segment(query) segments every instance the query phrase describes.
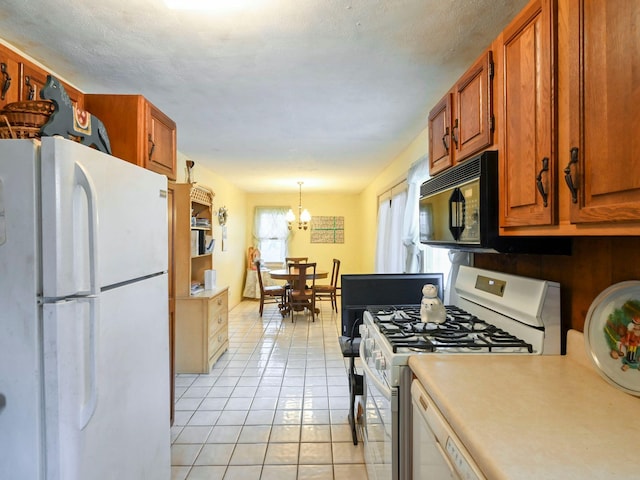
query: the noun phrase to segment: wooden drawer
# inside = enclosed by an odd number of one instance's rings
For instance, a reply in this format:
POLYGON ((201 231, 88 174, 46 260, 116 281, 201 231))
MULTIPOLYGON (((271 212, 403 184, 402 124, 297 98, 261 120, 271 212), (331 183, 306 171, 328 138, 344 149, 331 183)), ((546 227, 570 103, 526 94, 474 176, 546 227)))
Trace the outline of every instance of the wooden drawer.
POLYGON ((221 329, 221 330, 212 335, 209 339, 209 360, 212 366, 212 360, 217 359, 218 356, 224 352, 218 352, 228 344, 228 333, 226 329, 221 329))
POLYGON ((228 299, 227 290, 225 289, 211 297, 205 295, 176 298, 176 373, 208 373, 212 365, 228 347, 228 299))
POLYGON ((209 337, 211 337, 217 332, 222 329, 227 329, 227 321, 225 315, 219 314, 221 315, 214 316, 210 319, 208 329, 209 333, 209 337))

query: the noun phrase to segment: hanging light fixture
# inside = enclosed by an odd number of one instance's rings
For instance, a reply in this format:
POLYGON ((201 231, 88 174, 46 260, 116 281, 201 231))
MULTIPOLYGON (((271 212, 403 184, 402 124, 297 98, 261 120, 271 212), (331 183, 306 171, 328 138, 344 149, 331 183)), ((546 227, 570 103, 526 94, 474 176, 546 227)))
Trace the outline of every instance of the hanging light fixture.
MULTIPOLYGON (((298 229, 302 229, 307 230, 311 219, 311 216, 307 209, 302 210, 301 199, 301 190, 303 182, 298 180, 299 190, 299 195, 298 218, 298 229)), ((295 216, 291 208, 286 215, 286 219, 288 223, 289 230, 292 230, 292 225, 295 220, 295 216)))

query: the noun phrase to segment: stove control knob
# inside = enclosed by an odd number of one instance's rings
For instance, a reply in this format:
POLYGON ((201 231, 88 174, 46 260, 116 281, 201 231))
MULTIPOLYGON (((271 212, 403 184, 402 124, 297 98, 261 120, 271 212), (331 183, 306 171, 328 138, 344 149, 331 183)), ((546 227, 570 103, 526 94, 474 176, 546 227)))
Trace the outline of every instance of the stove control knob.
POLYGON ((384 370, 386 367, 386 360, 384 356, 380 353, 379 352, 376 354, 375 361, 375 366, 377 370, 384 370))

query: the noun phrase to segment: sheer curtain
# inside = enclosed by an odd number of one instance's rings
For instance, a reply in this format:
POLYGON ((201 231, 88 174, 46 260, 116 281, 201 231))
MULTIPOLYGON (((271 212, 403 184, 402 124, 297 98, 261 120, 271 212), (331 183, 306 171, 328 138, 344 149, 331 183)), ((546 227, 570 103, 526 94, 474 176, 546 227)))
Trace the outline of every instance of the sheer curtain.
POLYGON ((407 182, 408 186, 406 207, 403 220, 403 243, 406 248, 406 256, 404 272, 409 273, 421 272, 421 263, 420 261, 423 250, 419 240, 419 225, 418 218, 420 190, 420 186, 425 180, 429 178, 429 164, 427 156, 424 156, 412 164, 407 175, 407 182))
POLYGON ((376 273, 403 273, 442 272, 444 276, 444 285, 450 287, 452 260, 448 249, 440 248, 435 248, 421 244, 419 238, 419 207, 420 187, 423 182, 429 178, 429 167, 428 156, 425 155, 412 164, 407 174, 407 190, 392 197, 391 202, 385 201, 379 204, 376 258, 376 273))
POLYGON ((405 209, 407 204, 407 191, 401 191, 391 197, 391 200, 380 202, 378 213, 378 225, 375 269, 377 273, 402 273, 404 270, 406 255, 405 256, 406 249, 402 240, 402 235, 405 209))
POLYGON ((287 251, 288 241, 290 233, 286 219, 286 213, 289 207, 256 207, 255 211, 253 235, 255 244, 260 251, 262 260, 270 266, 282 266, 287 255, 287 251))

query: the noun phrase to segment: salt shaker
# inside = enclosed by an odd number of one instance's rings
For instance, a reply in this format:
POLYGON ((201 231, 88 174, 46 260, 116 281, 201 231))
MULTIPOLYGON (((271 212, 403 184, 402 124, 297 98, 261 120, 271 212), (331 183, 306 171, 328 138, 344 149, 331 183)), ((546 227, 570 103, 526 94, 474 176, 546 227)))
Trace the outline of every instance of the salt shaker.
POLYGON ((425 284, 422 289, 423 298, 422 298, 420 310, 421 322, 443 323, 446 319, 446 313, 444 305, 437 295, 437 288, 431 284, 425 284))

